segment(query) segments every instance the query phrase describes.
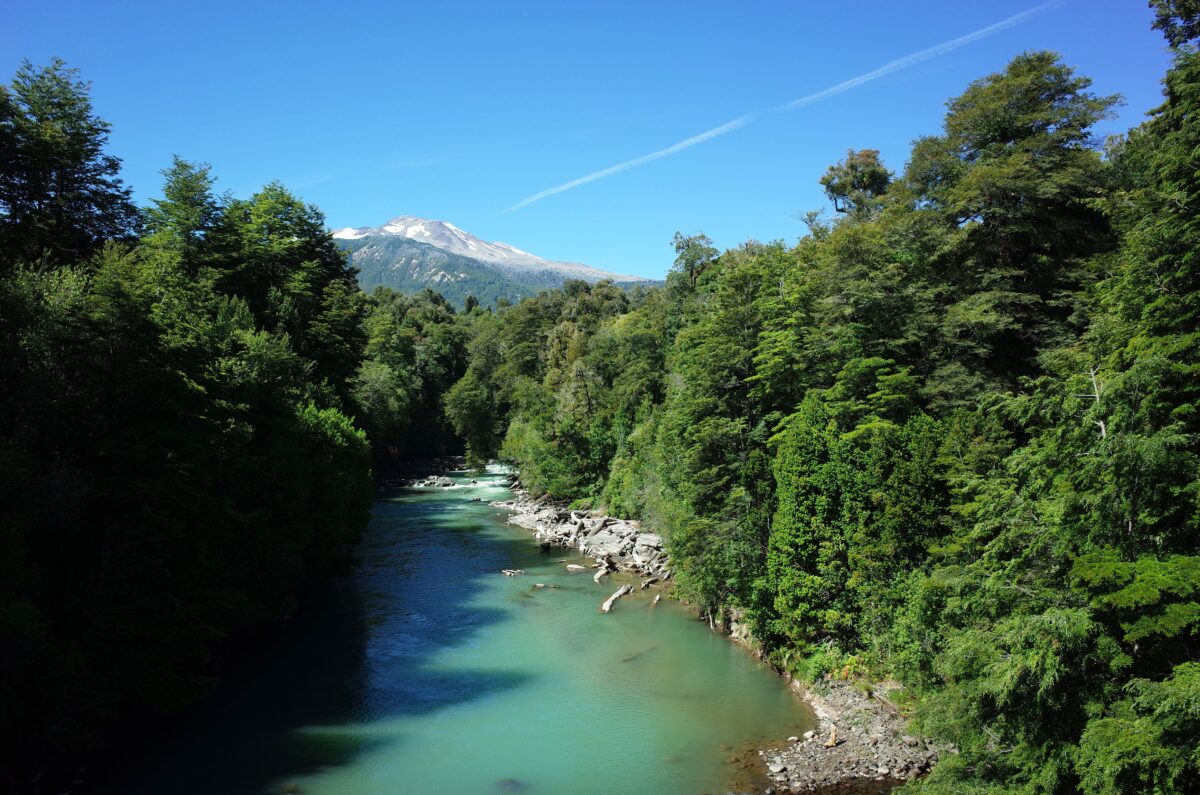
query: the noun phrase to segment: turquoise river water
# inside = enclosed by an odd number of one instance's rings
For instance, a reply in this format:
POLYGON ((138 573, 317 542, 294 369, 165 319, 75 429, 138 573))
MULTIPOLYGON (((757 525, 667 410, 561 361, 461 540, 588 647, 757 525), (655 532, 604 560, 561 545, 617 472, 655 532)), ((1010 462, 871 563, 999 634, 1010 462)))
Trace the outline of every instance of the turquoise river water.
POLYGON ((812 715, 777 677, 673 601, 652 605, 652 591, 637 591, 603 615, 598 605, 629 577, 617 574, 594 584, 590 572, 568 574, 564 562, 583 562, 564 549, 541 553, 529 532, 504 524, 508 513, 486 503, 507 496, 503 474, 491 473, 472 486, 469 476, 455 476, 455 488, 401 490, 376 502, 354 575, 324 588, 254 662, 233 673, 228 683, 178 729, 128 760, 111 791, 131 795, 253 795, 293 793, 304 795, 470 795, 509 792, 549 795, 722 793, 750 781, 738 777, 754 747, 811 729, 812 715), (524 568, 525 576, 506 577, 503 568, 524 568))

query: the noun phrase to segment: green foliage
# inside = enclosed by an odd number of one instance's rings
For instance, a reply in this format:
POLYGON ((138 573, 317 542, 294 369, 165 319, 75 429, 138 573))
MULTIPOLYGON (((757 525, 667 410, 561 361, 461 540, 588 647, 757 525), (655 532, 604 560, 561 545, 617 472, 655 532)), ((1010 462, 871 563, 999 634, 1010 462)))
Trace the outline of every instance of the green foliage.
POLYGON ((316 404, 322 394, 308 382, 311 365, 291 351, 286 337, 257 329, 244 302, 220 296, 184 277, 178 261, 150 249, 133 251, 114 247, 104 249, 84 271, 68 267, 47 275, 18 270, 3 281, 5 359, 13 376, 3 404, 4 511, 0 518, 5 543, 30 569, 5 596, 5 604, 19 606, 26 641, 6 655, 3 701, 17 714, 43 717, 5 737, 6 748, 45 764, 70 757, 45 757, 48 747, 68 756, 90 746, 113 721, 134 712, 172 712, 205 690, 214 672, 211 657, 224 639, 291 612, 301 579, 326 572, 345 559, 365 521, 370 496, 366 440, 336 408, 316 404), (69 715, 72 728, 67 736, 59 728, 69 715))
POLYGON ((19 263, 42 263, 55 267, 84 261, 107 239, 130 239, 137 229, 138 214, 128 188, 119 180, 120 160, 104 151, 111 125, 93 115, 88 85, 60 59, 53 59, 48 66, 37 68, 25 60, 8 86, 0 86, 0 218, 0 265, 6 272, 19 263))
POLYGON ((1116 550, 1109 549, 1082 555, 1074 561, 1073 572, 1096 595, 1093 602, 1095 608, 1116 618, 1124 631, 1123 639, 1126 643, 1146 645, 1158 638, 1172 639, 1179 636, 1196 635, 1200 624, 1200 557, 1175 555, 1162 559, 1144 555, 1133 561, 1124 560, 1116 550))
POLYGON ((1150 0, 1149 6, 1155 11, 1154 28, 1162 31, 1171 46, 1176 48, 1181 47, 1200 37, 1200 4, 1194 0, 1150 0))
POLYGON ((1113 716, 1091 721, 1082 736, 1076 767, 1082 786, 1087 792, 1108 795, 1130 792, 1163 793, 1190 792, 1200 787, 1200 758, 1200 663, 1186 662, 1175 667, 1163 681, 1133 680, 1124 687, 1128 697, 1109 708, 1113 716))
POLYGON ((893 174, 884 167, 877 150, 850 150, 844 160, 829 168, 819 181, 836 212, 843 213, 854 219, 866 219, 879 210, 882 205, 881 199, 891 182, 893 174))
POLYGON ((352 381, 352 401, 355 418, 369 434, 377 467, 386 468, 400 461, 460 453, 463 447, 443 409, 445 394, 465 372, 471 317, 458 314, 441 295, 427 291, 411 296, 378 287, 365 301, 365 357, 352 381))
POLYGON ((176 155, 170 168, 163 171, 164 179, 163 198, 152 201, 153 206, 144 211, 146 231, 152 236, 150 242, 164 246, 176 252, 185 268, 194 275, 201 264, 196 261, 206 237, 220 217, 221 205, 212 192, 214 179, 211 175, 211 166, 192 164, 176 155))
POLYGON ((477 467, 486 462, 488 454, 496 448, 495 429, 496 406, 488 385, 469 369, 467 374, 450 388, 443 397, 446 413, 457 434, 466 440, 468 464, 477 467))
POLYGON ((6 787, 21 792, 36 776, 52 787, 57 775, 102 745, 125 720, 174 714, 208 691, 219 672, 222 652, 265 624, 291 615, 303 582, 342 570, 368 517, 371 452, 366 437, 345 412, 360 393, 398 415, 411 401, 388 393, 377 368, 358 379, 364 344, 363 303, 346 263, 330 242, 320 213, 275 184, 248 202, 213 198, 208 168, 177 159, 166 173, 166 195, 146 212, 147 237, 132 242, 133 208, 115 175, 118 162, 101 151, 109 126, 91 115, 85 86, 59 61, 44 71, 23 66, 10 91, 0 90, 7 161, 0 163, 0 185, 24 191, 5 194, 0 250, 0 355, 5 375, 0 397, 0 561, 0 713, 6 787), (26 174, 33 160, 58 193, 26 174))
POLYGON ((675 272, 683 276, 686 280, 688 287, 694 290, 701 276, 715 261, 719 253, 707 236, 702 234, 687 236, 677 231, 672 242, 677 255, 675 262, 675 272))
MULTIPOLYGON (((679 591, 711 619, 744 612, 771 661, 804 677, 896 675, 911 685, 918 729, 960 748, 914 789, 937 793, 1191 792, 1200 774, 1195 686, 1200 620, 1200 423, 1197 241, 1200 57, 1183 48, 1166 80, 1166 102, 1147 123, 1099 151, 1091 130, 1115 105, 1049 52, 1026 53, 949 101, 942 131, 919 140, 895 181, 872 150, 853 151, 821 180, 843 221, 827 225, 810 215, 810 235, 794 246, 750 243, 719 255, 704 235, 675 235, 676 264, 663 290, 625 302, 600 302, 585 287, 569 287, 501 310, 473 328, 470 369, 447 402, 461 431, 480 439, 499 438, 530 489, 642 519, 666 537, 679 591)), ((1189 3, 1159 3, 1160 25, 1177 44, 1191 36, 1189 3)))

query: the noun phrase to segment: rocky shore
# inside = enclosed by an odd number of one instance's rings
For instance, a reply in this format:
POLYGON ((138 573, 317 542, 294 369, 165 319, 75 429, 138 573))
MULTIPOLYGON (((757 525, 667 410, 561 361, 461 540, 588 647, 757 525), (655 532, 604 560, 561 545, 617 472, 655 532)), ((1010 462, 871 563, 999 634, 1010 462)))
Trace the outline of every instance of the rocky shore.
POLYGON ((644 577, 641 588, 668 581, 671 577, 669 557, 663 550, 663 540, 660 535, 642 530, 638 522, 593 515, 589 512, 572 510, 545 497, 535 498, 514 482, 514 499, 492 502, 491 505, 513 511, 508 523, 533 531, 536 540, 545 546, 574 549, 596 561, 597 580, 607 571, 629 571, 644 577))
POLYGON ((855 793, 862 795, 887 792, 929 771, 946 749, 934 748, 921 739, 906 733, 906 720, 888 698, 886 690, 866 691, 846 682, 827 680, 810 686, 792 679, 791 687, 810 704, 818 720, 818 727, 801 737, 789 738, 787 743, 758 752, 774 785, 767 793, 855 793))
MULTIPOLYGON (((811 706, 819 724, 816 729, 782 743, 751 752, 759 757, 751 763, 763 774, 754 778, 771 783, 763 788, 760 795, 852 793, 862 795, 887 792, 927 772, 937 760, 941 751, 906 733, 906 721, 882 689, 871 693, 844 682, 829 680, 810 686, 793 679, 789 685, 811 706)), ((508 522, 533 532, 535 539, 544 546, 574 549, 596 561, 597 581, 607 571, 624 570, 643 576, 642 587, 666 584, 672 573, 661 535, 642 530, 640 523, 571 509, 546 497, 535 497, 520 486, 514 475, 513 498, 490 504, 513 512, 508 522)))

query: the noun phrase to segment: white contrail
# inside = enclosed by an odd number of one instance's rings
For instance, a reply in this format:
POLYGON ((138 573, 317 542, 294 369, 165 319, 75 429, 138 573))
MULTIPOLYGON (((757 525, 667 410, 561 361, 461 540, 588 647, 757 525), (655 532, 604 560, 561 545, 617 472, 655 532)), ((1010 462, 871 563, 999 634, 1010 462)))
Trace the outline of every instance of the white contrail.
POLYGON ((506 209, 504 213, 520 209, 544 198, 570 189, 629 169, 662 158, 750 124, 761 113, 756 110, 731 121, 676 143, 668 147, 631 160, 626 161, 595 172, 532 195, 506 209))
POLYGON ((775 107, 750 112, 728 122, 678 142, 670 146, 630 160, 622 162, 536 193, 505 209, 504 213, 515 211, 548 197, 668 156, 751 124, 764 114, 793 110, 832 97, 869 82, 948 53, 1019 24, 1065 0, 1051 0, 1040 5, 978 30, 894 60, 876 69, 849 79, 823 90, 775 107))

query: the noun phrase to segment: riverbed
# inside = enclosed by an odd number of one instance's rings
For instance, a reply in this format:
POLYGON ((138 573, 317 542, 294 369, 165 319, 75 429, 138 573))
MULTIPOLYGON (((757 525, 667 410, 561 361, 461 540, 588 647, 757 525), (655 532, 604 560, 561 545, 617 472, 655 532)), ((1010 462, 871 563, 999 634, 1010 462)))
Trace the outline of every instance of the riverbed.
POLYGON ((631 576, 616 574, 594 583, 591 570, 570 574, 566 563, 588 563, 560 550, 541 552, 527 531, 506 524, 507 512, 486 503, 508 496, 504 475, 495 471, 472 484, 470 475, 455 475, 452 488, 407 489, 384 495, 376 502, 354 575, 326 587, 253 665, 245 666, 179 729, 129 763, 111 791, 122 793, 364 795, 472 795, 476 793, 692 795, 752 787, 754 749, 814 727, 813 715, 777 676, 670 599, 653 604, 653 590, 638 590, 601 615, 598 605, 631 576), (504 576, 502 569, 522 569, 524 575, 504 576))

